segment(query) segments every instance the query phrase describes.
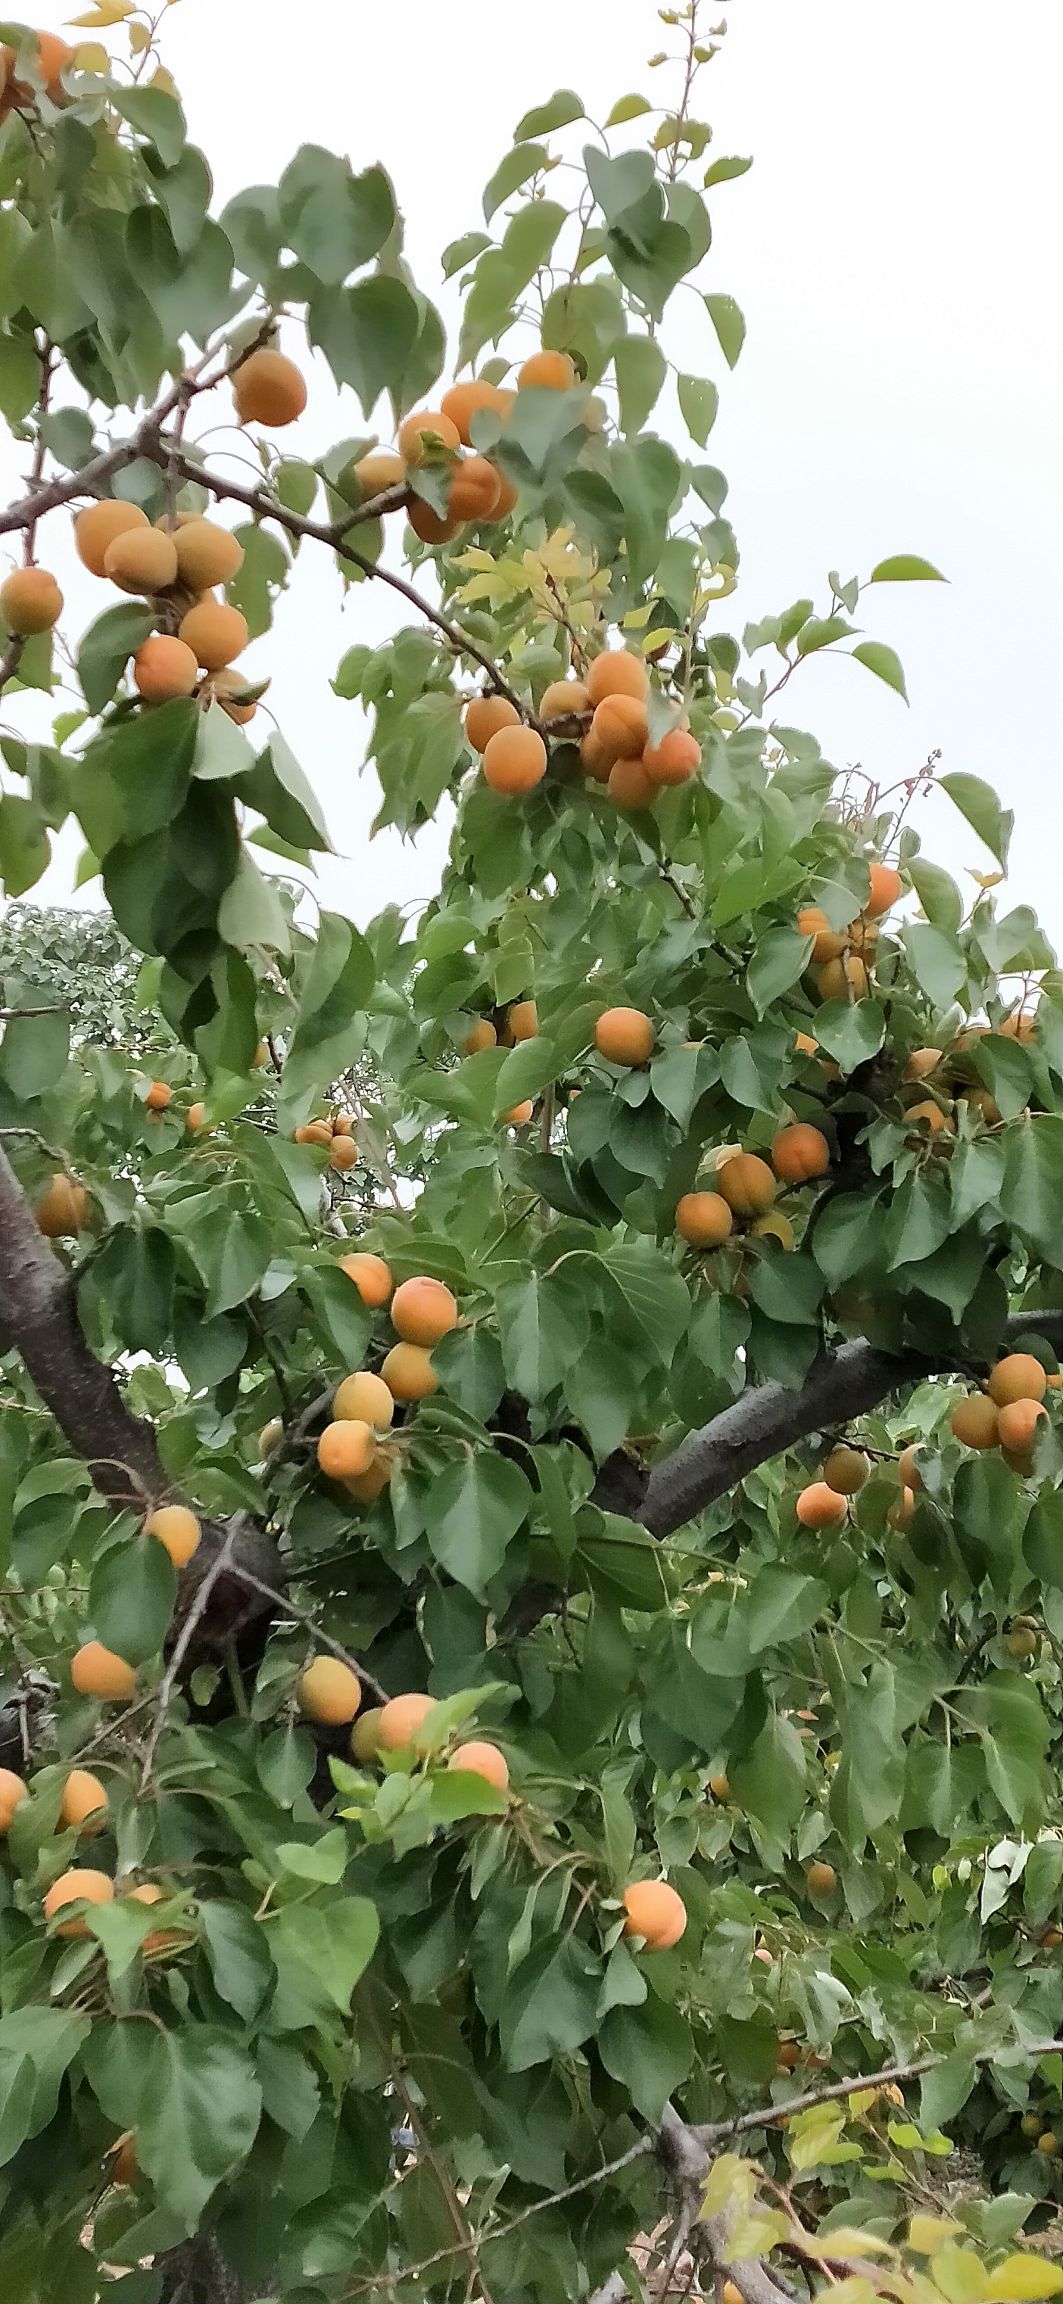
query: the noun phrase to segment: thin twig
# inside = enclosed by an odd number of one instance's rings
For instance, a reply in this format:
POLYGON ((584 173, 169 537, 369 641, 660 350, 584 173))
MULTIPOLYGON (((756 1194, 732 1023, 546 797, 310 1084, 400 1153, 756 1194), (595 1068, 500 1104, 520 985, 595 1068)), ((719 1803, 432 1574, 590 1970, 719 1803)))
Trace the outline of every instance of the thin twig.
POLYGON ((276 1604, 286 1617, 303 1626, 310 1632, 316 1644, 348 1666, 381 1704, 389 1702, 388 1692, 366 1667, 341 1644, 324 1632, 311 1612, 300 1607, 285 1594, 271 1586, 237 1563, 229 1562, 229 1571, 235 1581, 276 1604))
MULTIPOLYGON (((942 2049, 905 2063, 882 2067, 877 2071, 847 2078, 805 2092, 793 2098, 739 2115, 730 2121, 700 2124, 691 2131, 700 2143, 711 2150, 728 2138, 788 2120, 791 2116, 827 2102, 911 2080, 941 2065, 955 2049, 942 2049)), ((1063 2039, 1055 2038, 1026 2044, 1015 2042, 1016 2055, 1031 2062, 1053 2053, 1063 2053, 1063 2039)), ((1001 2057, 1005 2050, 999 2041, 984 2048, 972 2050, 970 2059, 975 2065, 993 2061, 1001 2057)))
POLYGON ((144 1798, 150 1786, 156 1754, 166 1721, 170 1702, 185 1658, 207 1609, 213 1590, 223 1574, 232 1569, 232 1550, 241 1525, 238 1517, 233 1519, 215 1558, 198 1587, 175 1643, 156 1697, 156 1715, 147 1741, 139 1786, 139 1796, 144 1798))

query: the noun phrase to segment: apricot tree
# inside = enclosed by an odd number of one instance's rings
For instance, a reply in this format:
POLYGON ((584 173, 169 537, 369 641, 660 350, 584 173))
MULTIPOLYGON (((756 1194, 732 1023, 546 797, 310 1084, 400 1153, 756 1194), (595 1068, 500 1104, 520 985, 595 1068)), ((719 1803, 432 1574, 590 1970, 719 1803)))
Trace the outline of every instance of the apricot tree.
POLYGON ((29 470, 0 525, 19 561, 1 585, 5 703, 0 865, 12 898, 37 885, 56 829, 74 818, 153 1027, 115 1039, 27 936, 6 956, 0 1068, 0 1527, 0 2265, 11 2304, 200 2304, 208 2298, 564 2300, 697 2291, 762 2304, 839 2283, 846 2301, 1048 2297, 1063 2278, 1026 2245, 1060 2202, 1063 1516, 1057 1403, 1063 1335, 1063 985, 1033 914, 1001 903, 1010 818, 971 775, 938 780, 997 868, 961 883, 923 853, 914 805, 933 770, 904 766, 889 792, 834 768, 776 700, 824 652, 899 693, 904 672, 873 630, 877 586, 936 577, 907 553, 729 630, 740 552, 708 446, 720 387, 669 362, 670 298, 694 288, 718 375, 739 360, 745 323, 709 263, 711 203, 749 163, 715 156, 696 95, 724 37, 696 1, 663 11, 662 99, 623 93, 599 131, 571 89, 528 111, 484 195, 484 222, 445 251, 458 343, 410 274, 389 178, 311 144, 220 213, 147 18, 124 0, 97 0, 80 50, 7 23, 0 133, 0 407, 29 470), (386 586, 404 619, 384 645, 347 647, 333 685, 365 718, 383 826, 407 834, 453 810, 444 882, 419 918, 389 908, 365 926, 308 902, 297 877, 328 844, 317 790, 269 713, 270 630, 308 552, 329 554, 341 587, 386 586), (71 542, 101 612, 71 632, 71 542), (320 452, 310 354, 328 407, 339 436, 320 452))

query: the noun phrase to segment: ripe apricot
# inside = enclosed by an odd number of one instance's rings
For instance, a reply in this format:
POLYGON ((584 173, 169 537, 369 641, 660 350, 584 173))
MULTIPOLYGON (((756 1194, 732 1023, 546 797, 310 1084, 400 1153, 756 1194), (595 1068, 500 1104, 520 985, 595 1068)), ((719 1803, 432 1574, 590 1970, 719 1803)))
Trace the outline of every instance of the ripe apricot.
POLYGON ((394 451, 379 450, 370 452, 355 463, 354 472, 363 502, 389 490, 405 484, 407 468, 404 457, 394 451))
POLYGON ((1036 1012, 1019 1010, 1006 1018, 997 1028, 1000 1035, 1024 1044, 1031 1042, 1035 1038, 1036 1026, 1036 1012))
POLYGON ((522 725, 500 728, 489 740, 483 756, 483 770, 486 781, 495 790, 507 796, 521 796, 532 790, 545 776, 547 765, 546 746, 537 731, 522 725))
POLYGON ((1014 1353, 1006 1356, 995 1365, 988 1380, 988 1389, 991 1399, 1001 1408, 1018 1401, 1042 1401, 1047 1387, 1047 1374, 1042 1364, 1034 1355, 1026 1353, 1014 1353))
POLYGON ((901 1485, 915 1492, 921 1491, 924 1485, 917 1459, 918 1443, 912 1443, 903 1450, 897 1460, 897 1475, 901 1485))
POLYGON ((813 1036, 801 1031, 796 1031, 794 1038, 794 1045, 795 1053, 807 1057, 815 1057, 818 1053, 819 1043, 813 1036))
POLYGON ((823 1479, 828 1488, 844 1497, 859 1493, 868 1479, 871 1467, 868 1458, 858 1450, 846 1445, 839 1445, 830 1451, 823 1468, 823 1479))
POLYGON ((488 409, 500 415, 506 412, 506 400, 499 388, 486 380, 474 378, 454 383, 441 397, 440 412, 454 425, 461 443, 467 447, 472 446, 470 426, 473 417, 479 410, 488 409))
POLYGON ((371 1309, 380 1309, 390 1301, 394 1285, 390 1269, 383 1258, 370 1252, 353 1252, 339 1259, 339 1267, 355 1285, 364 1303, 371 1309))
POLYGON ((724 1802, 728 1801, 730 1797, 730 1786, 728 1776, 724 1773, 718 1773, 708 1778, 708 1789, 717 1801, 724 1802))
POLYGON ((903 883, 900 873, 894 868, 879 862, 872 862, 870 869, 870 889, 865 911, 873 919, 882 916, 899 900, 903 892, 903 883))
POLYGON ((249 632, 246 620, 240 611, 226 603, 208 599, 197 603, 182 619, 178 635, 194 653, 200 666, 207 672, 218 673, 230 666, 233 658, 242 653, 249 643, 249 632))
POLYGON ((86 1224, 89 1212, 89 1201, 85 1188, 65 1174, 54 1174, 37 1207, 36 1214, 37 1227, 45 1237, 52 1239, 75 1236, 86 1224))
POLYGON ((988 1127, 1001 1125, 1003 1116, 999 1106, 988 1090, 980 1087, 961 1084, 957 1089, 957 1099, 966 1102, 978 1115, 984 1125, 988 1127))
POLYGON ((818 907, 807 906, 798 911, 797 926, 800 934, 813 937, 812 961, 821 966, 839 958, 846 951, 848 939, 845 931, 837 931, 832 928, 825 913, 818 907))
POLYGON ((72 1657, 70 1669, 73 1686, 80 1693, 107 1702, 126 1702, 135 1694, 136 1676, 134 1668, 118 1655, 106 1648, 98 1640, 90 1640, 82 1645, 72 1657))
POLYGON ((178 637, 160 634, 152 636, 144 642, 134 657, 133 676, 138 692, 146 702, 159 702, 192 695, 200 677, 194 652, 178 637))
POLYGON ((329 1656, 319 1656, 314 1659, 301 1675, 296 1686, 297 1703, 304 1716, 321 1725, 337 1726, 353 1721, 361 1702, 361 1687, 356 1673, 339 1659, 329 1656))
POLYGON ((592 729, 603 750, 614 759, 640 761, 648 740, 648 727, 644 702, 636 697, 622 694, 606 696, 593 712, 592 729))
POLYGON ((800 2059, 800 2052, 798 2044, 795 2040, 780 2040, 777 2058, 777 2068, 781 2071, 795 2069, 800 2059))
POLYGON ((689 780, 701 765, 701 747, 689 731, 681 728, 672 728, 657 743, 647 745, 642 756, 642 764, 647 775, 659 786, 677 786, 689 780))
POLYGON ((391 1320, 403 1342, 430 1348, 457 1326, 459 1317, 457 1301, 450 1289, 437 1280, 426 1276, 408 1279, 395 1291, 391 1306, 391 1320))
POLYGON ((536 1002, 530 998, 515 1003, 509 1008, 507 1021, 515 1043, 531 1040, 538 1034, 539 1029, 536 1002))
POLYGON ((462 1044, 462 1053, 467 1056, 475 1054, 497 1045, 497 1031, 490 1019, 482 1018, 473 1025, 462 1044))
POLYGON ((1042 1404, 1028 1398, 1021 1398, 1008 1403, 999 1410, 999 1439, 1001 1445, 1013 1454, 1021 1454, 1031 1449, 1040 1426, 1047 1421, 1047 1412, 1042 1404))
POLYGON ((921 1081, 933 1073, 942 1062, 943 1050, 932 1047, 924 1047, 913 1050, 907 1058, 902 1076, 905 1081, 914 1082, 921 1081))
POLYGON ((592 706, 596 707, 608 696, 626 695, 644 701, 648 695, 649 683, 648 674, 643 660, 627 650, 604 651, 593 659, 586 672, 584 683, 592 706))
POLYGON ((198 518, 180 526, 174 537, 179 579, 191 590, 198 593, 228 582, 239 572, 244 560, 244 549, 232 532, 205 518, 198 518))
POLYGON ((456 468, 451 482, 447 505, 447 516, 460 522, 491 521, 501 494, 501 480, 497 469, 484 456, 472 455, 463 459, 456 468))
POLYGON ((391 1425, 394 1412, 393 1396, 381 1377, 371 1372, 363 1370, 349 1375, 339 1385, 333 1399, 333 1418, 340 1422, 350 1420, 362 1422, 377 1430, 385 1430, 391 1425))
POLYGON ((352 1757, 359 1762, 365 1762, 377 1757, 379 1750, 379 1724, 382 1717, 382 1707, 376 1706, 366 1710, 359 1715, 353 1727, 350 1742, 352 1757))
POLYGON ((798 1182, 825 1175, 830 1163, 830 1149, 827 1139, 819 1129, 808 1124, 796 1123, 780 1129, 773 1140, 771 1158, 777 1176, 784 1181, 798 1182))
POLYGON ((249 694, 249 684, 245 675, 230 667, 224 667, 211 675, 202 693, 209 696, 236 725, 245 725, 254 719, 258 709, 258 698, 249 694))
POLYGON ((837 1879, 835 1868, 829 1862, 818 1860, 811 1863, 806 1870, 806 1884, 810 1894, 820 1898, 830 1895, 836 1887, 837 1879))
POLYGON ((157 1508, 144 1523, 144 1532, 160 1541, 178 1571, 185 1567, 198 1549, 202 1539, 202 1529, 198 1516, 187 1507, 180 1505, 171 1505, 157 1508))
POLYGON ((776 1179, 767 1163, 756 1154, 737 1153, 725 1160, 718 1169, 717 1180, 719 1190, 734 1214, 747 1218, 762 1215, 771 1207, 777 1192, 776 1179))
POLYGON ((999 1438, 999 1424, 998 1411, 992 1400, 980 1393, 959 1398, 951 1410, 949 1421, 953 1436, 963 1444, 977 1450, 984 1450, 997 1446, 999 1438))
MULTIPOLYGON (((37 52, 34 60, 37 74, 51 100, 58 103, 62 98, 61 74, 74 62, 75 51, 60 35, 40 30, 34 34, 37 52)), ((11 76, 15 60, 15 50, 6 46, 1 50, 6 79, 1 109, 5 115, 9 109, 31 109, 36 105, 37 91, 28 83, 11 76)))
POLYGON ((925 1126, 931 1136, 943 1133, 947 1134, 954 1133, 954 1123, 950 1114, 931 1099, 925 1099, 917 1102, 908 1107, 905 1116, 906 1120, 918 1122, 925 1126))
POLYGON ((671 1948, 681 1939, 687 1924, 687 1909, 677 1891, 661 1879, 631 1883, 624 1891, 622 1900, 626 1914, 623 1932, 625 1937, 642 1937, 646 1951, 671 1948))
POLYGON ((435 1699, 422 1692, 411 1692, 388 1700, 381 1711, 377 1732, 379 1749, 389 1751, 398 1750, 409 1745, 435 1707, 435 1699))
POLYGON ((817 988, 822 999, 845 999, 860 1000, 868 995, 870 981, 867 967, 864 961, 851 952, 846 952, 842 957, 833 959, 817 971, 817 988))
POLYGON ((544 349, 530 356, 519 369, 517 379, 518 389, 535 388, 563 391, 573 388, 577 380, 575 365, 567 353, 544 349))
POLYGON ((513 1128, 525 1126, 532 1118, 534 1111, 534 1102, 530 1099, 525 1099, 501 1115, 499 1124, 513 1128))
MULTIPOLYGON (((191 1940, 186 1932, 176 1929, 150 1930, 142 1939, 140 1948, 142 1955, 149 1956, 187 1944, 191 1940)), ((168 1900, 166 1890, 157 1883, 147 1881, 124 1891, 125 1897, 142 1905, 152 1906, 168 1900)))
POLYGON ((255 351, 237 367, 233 376, 234 399, 237 417, 241 424, 255 423, 281 429, 294 422, 307 406, 307 387, 301 372, 292 361, 272 347, 264 347, 255 351))
POLYGON ((63 595, 53 575, 39 567, 26 567, 12 572, 0 587, 0 610, 10 633, 18 637, 28 637, 53 629, 63 609, 63 595))
MULTIPOLYGON (((77 1901, 100 1905, 111 1902, 114 1896, 114 1887, 111 1878, 97 1870, 73 1868, 60 1876, 49 1889, 44 1899, 44 1912, 46 1919, 52 1919, 58 1911, 77 1901)), ((63 1938, 85 1938, 89 1932, 84 1919, 76 1917, 59 1925, 56 1933, 63 1938)))
POLYGON ((900 1498, 887 1514, 888 1524, 897 1529, 902 1529, 908 1525, 916 1509, 916 1494, 910 1486, 902 1486, 900 1498))
POLYGON ((121 532, 107 547, 104 556, 105 575, 125 591, 136 594, 155 594, 171 586, 177 578, 177 554, 174 539, 146 525, 145 528, 121 532))
POLYGON ((439 1389, 439 1379, 432 1365, 430 1353, 425 1348, 402 1342, 388 1352, 382 1365, 381 1373, 395 1399, 405 1403, 412 1403, 432 1396, 439 1389))
POLYGON ((587 730, 580 743, 580 762, 588 774, 597 782, 607 785, 614 763, 611 755, 591 728, 587 730))
POLYGON ((1006 1637, 1005 1644, 1007 1653, 1015 1660, 1025 1660, 1037 1651, 1039 1644, 1037 1633, 1031 1628, 1023 1625, 1010 1630, 1006 1637))
POLYGON ((172 1089, 167 1083, 154 1079, 150 1084, 144 1099, 146 1109, 153 1112, 160 1112, 166 1109, 172 1099, 172 1089))
POLYGON ((756 1219, 750 1228, 752 1235, 777 1239, 786 1252, 793 1250, 795 1243, 794 1227, 789 1218, 781 1211, 774 1209, 756 1219))
POLYGON ((371 1426, 364 1420, 347 1419, 332 1422, 325 1427, 317 1440, 316 1454, 319 1467, 327 1477, 340 1480, 362 1474, 369 1468, 375 1453, 375 1441, 371 1426))
POLYGON ((677 1234, 692 1246, 703 1249, 715 1248, 728 1238, 733 1228, 733 1214, 728 1203, 719 1192, 698 1190, 683 1195, 676 1206, 675 1223, 677 1234))
POLYGON ((846 1495, 838 1493, 824 1481, 809 1484, 798 1496, 795 1507, 797 1518, 802 1525, 814 1531, 839 1526, 846 1520, 846 1495))
POLYGON ((422 498, 413 495, 408 506, 407 515, 411 527, 420 541, 434 548, 440 547, 453 539, 458 533, 462 524, 461 518, 455 513, 440 514, 422 498))
POLYGON ((595 1026, 595 1042, 599 1055, 615 1065, 631 1068, 646 1064, 652 1055, 656 1042, 656 1030, 650 1017, 640 1010, 629 1007, 614 1007, 600 1015, 595 1026))
POLYGON ((520 726, 520 717, 514 705, 505 697, 496 694, 473 698, 467 707, 464 726, 467 741, 476 752, 483 755, 491 738, 502 729, 520 726))
POLYGON ((539 704, 538 716, 544 723, 571 716, 581 716, 591 710, 590 694, 581 680, 558 680, 546 686, 539 704))
POLYGON ((505 1792, 509 1785, 509 1769, 503 1753, 490 1741, 472 1739, 457 1747, 448 1760, 448 1770, 475 1773, 501 1792, 505 1792))
POLYGON ((637 812, 653 806, 658 798, 658 787, 647 774, 639 758, 617 758, 609 770, 606 787, 610 797, 619 808, 626 812, 637 812))
POLYGON ((17 1808, 29 1795, 28 1786, 16 1773, 6 1768, 0 1768, 0 1836, 7 1832, 17 1808))
POLYGON ((66 1779, 61 1798, 58 1820, 59 1827, 84 1829, 93 1835, 103 1829, 109 1804, 107 1789, 98 1778, 87 1770, 73 1769, 66 1779))
POLYGON ((451 418, 440 411, 422 411, 406 418, 398 431, 398 447, 408 466, 415 468, 450 451, 457 451, 461 444, 458 428, 451 418))
POLYGON ((140 506, 115 499, 104 499, 88 506, 76 515, 74 524, 75 546, 82 563, 97 577, 105 577, 105 554, 110 545, 120 536, 135 530, 146 530, 150 524, 146 514, 140 506))
POLYGON ((382 1451, 378 1452, 366 1472, 342 1483, 347 1492, 359 1502, 369 1504, 374 1503, 390 1482, 392 1470, 391 1463, 382 1451))
POLYGON ((500 492, 493 514, 493 520, 497 523, 508 518, 515 508, 519 497, 519 487, 497 466, 500 492))
POLYGON ((358 1146, 351 1136, 341 1133, 331 1141, 329 1156, 329 1165, 333 1171, 340 1173, 350 1172, 356 1166, 360 1156, 358 1146))

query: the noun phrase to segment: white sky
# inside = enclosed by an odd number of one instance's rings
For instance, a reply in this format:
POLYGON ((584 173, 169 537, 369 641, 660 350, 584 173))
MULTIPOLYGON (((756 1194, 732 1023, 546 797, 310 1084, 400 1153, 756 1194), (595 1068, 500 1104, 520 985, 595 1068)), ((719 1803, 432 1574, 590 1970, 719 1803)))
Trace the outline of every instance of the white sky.
MULTIPOLYGON (((912 710, 858 667, 816 659, 789 686, 784 718, 813 729, 838 765, 857 761, 887 784, 942 747, 944 768, 984 775, 1018 812, 1011 885, 1063 944, 1063 785, 1060 768, 1063 458, 1060 413, 1063 331, 1056 274, 1061 201, 1057 94, 1063 81, 1063 11, 1036 0, 720 0, 731 29, 701 85, 717 153, 754 153, 754 171, 710 194, 715 239, 702 284, 735 295, 748 316, 747 346, 729 378, 694 299, 680 295, 665 330, 671 356, 721 382, 721 413, 706 454, 730 475, 729 507, 743 552, 740 590, 719 621, 733 630, 807 592, 823 598, 827 568, 862 574, 888 552, 921 552, 951 577, 950 585, 874 589, 861 605, 867 634, 893 642, 905 662, 912 710)), ((421 0, 179 0, 166 24, 167 52, 196 138, 214 165, 219 203, 245 184, 272 182, 300 142, 315 141, 388 166, 409 222, 408 250, 420 286, 440 301, 439 250, 480 220, 480 195, 522 110, 562 84, 576 88, 599 119, 618 95, 639 87, 663 101, 665 73, 647 73, 644 58, 667 40, 649 0, 611 0, 607 10, 556 0, 511 14, 506 0, 469 0, 448 20, 421 0)), ((391 833, 366 846, 377 786, 358 774, 363 739, 357 710, 334 700, 326 684, 347 644, 381 637, 395 620, 383 588, 358 587, 342 615, 335 580, 304 556, 295 590, 247 666, 273 677, 271 704, 325 803, 340 857, 321 868, 321 896, 364 921, 386 901, 424 900, 435 888, 446 835, 440 825, 405 846, 391 833)), ((956 873, 989 861, 942 798, 916 816, 932 854, 956 873)), ((364 427, 351 394, 341 419, 322 390, 291 444, 312 451, 364 427)), ((77 843, 67 841, 38 895, 66 897, 77 843)), ((103 591, 86 580, 69 588, 78 622, 99 611, 103 591)), ((61 28, 69 11, 38 0, 35 21, 61 28)))

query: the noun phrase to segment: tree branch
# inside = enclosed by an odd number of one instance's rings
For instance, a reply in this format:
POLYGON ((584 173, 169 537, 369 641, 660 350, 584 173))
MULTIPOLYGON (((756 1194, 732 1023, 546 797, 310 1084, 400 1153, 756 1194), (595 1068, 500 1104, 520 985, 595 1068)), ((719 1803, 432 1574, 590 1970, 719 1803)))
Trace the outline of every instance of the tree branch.
MULTIPOLYGON (((706 2149, 714 2149, 727 2140, 756 2129, 777 2124, 801 2112, 827 2102, 915 2079, 946 2061, 951 2050, 941 2049, 905 2063, 881 2067, 877 2071, 826 2084, 785 2100, 740 2115, 730 2121, 701 2124, 691 2132, 706 2149)), ((1024 2044, 1016 2041, 1016 2050, 1025 2061, 1034 2062, 1050 2054, 1063 2054, 1063 2039, 1055 2038, 1024 2044)), ((973 2064, 996 2061, 1003 2053, 999 2040, 987 2047, 970 2051, 973 2064)))
POLYGON ((127 441, 101 453, 74 472, 49 482, 0 512, 0 534, 20 529, 31 529, 48 513, 83 496, 95 496, 116 473, 142 456, 151 455, 155 461, 160 429, 185 398, 189 389, 189 378, 183 375, 177 378, 157 406, 145 416, 127 441))

